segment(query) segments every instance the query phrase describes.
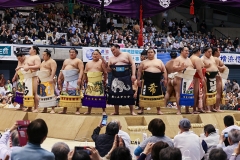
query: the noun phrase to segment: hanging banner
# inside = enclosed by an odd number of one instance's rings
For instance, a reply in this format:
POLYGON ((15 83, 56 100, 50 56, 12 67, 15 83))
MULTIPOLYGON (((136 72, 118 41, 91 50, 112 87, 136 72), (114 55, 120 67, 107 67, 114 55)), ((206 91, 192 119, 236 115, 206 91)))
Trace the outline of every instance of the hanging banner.
POLYGON ((240 54, 226 53, 221 53, 220 58, 222 60, 225 65, 240 65, 240 54))
MULTIPOLYGON (((87 62, 91 60, 92 60, 92 54, 94 51, 94 50, 98 49, 100 52, 103 58, 107 61, 109 61, 109 58, 113 55, 110 48, 88 47, 84 47, 82 48, 83 50, 83 62, 87 62)), ((124 48, 120 48, 120 51, 123 52, 128 52, 132 57, 135 62, 135 63, 139 63, 141 62, 140 55, 143 50, 143 49, 124 48)), ((155 55, 157 59, 157 54, 155 54, 155 55)), ((157 53, 157 50, 154 51, 157 53)))

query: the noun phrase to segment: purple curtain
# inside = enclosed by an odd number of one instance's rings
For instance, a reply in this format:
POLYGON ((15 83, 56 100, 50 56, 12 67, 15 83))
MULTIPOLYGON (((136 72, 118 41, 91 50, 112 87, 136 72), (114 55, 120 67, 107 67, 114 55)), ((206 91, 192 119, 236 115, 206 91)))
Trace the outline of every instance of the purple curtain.
POLYGON ((223 2, 219 0, 202 0, 203 2, 211 4, 221 5, 231 7, 240 7, 240 0, 228 0, 225 2, 223 2))
POLYGON ((0 8, 4 8, 17 7, 36 6, 34 5, 48 3, 57 2, 61 0, 38 0, 33 2, 32 0, 0 0, 0 8))
MULTIPOLYGON (((134 18, 138 18, 139 17, 139 13, 140 3, 141 0, 112 0, 112 3, 104 8, 104 10, 109 12, 117 14, 134 18)), ((98 0, 77 0, 80 2, 93 7, 97 8, 101 8, 101 6, 98 0)))

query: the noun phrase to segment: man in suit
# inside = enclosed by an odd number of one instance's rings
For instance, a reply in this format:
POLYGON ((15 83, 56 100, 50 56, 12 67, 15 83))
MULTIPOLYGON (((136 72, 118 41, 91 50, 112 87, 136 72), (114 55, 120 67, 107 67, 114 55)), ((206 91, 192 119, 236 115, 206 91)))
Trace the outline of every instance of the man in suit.
POLYGON ((30 123, 27 129, 28 141, 28 142, 25 146, 20 149, 13 151, 11 155, 11 159, 14 160, 55 160, 55 158, 54 154, 40 147, 42 146, 39 146, 43 143, 47 136, 48 130, 48 128, 44 120, 40 119, 36 119, 30 123))

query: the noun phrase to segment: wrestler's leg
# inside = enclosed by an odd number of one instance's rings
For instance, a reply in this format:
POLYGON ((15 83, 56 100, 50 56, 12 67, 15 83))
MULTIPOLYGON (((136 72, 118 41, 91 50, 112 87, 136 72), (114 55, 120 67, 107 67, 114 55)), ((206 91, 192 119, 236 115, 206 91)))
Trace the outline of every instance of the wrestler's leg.
POLYGON ((168 81, 166 94, 165 95, 165 107, 167 107, 167 104, 170 97, 171 96, 174 89, 171 83, 171 81, 168 81))
MULTIPOLYGON (((193 80, 194 86, 194 103, 193 110, 193 114, 197 114, 200 112, 197 112, 197 107, 199 111, 200 110, 199 105, 199 79, 198 78, 194 78, 193 80)), ((189 109, 188 107, 188 111, 189 113, 189 109)), ((187 114, 187 109, 186 112, 187 114)))
POLYGON ((63 107, 63 111, 60 111, 59 114, 66 114, 67 112, 67 107, 63 107))
POLYGON ((80 107, 76 107, 76 111, 75 114, 78 115, 80 114, 80 107))
POLYGON ((47 113, 47 108, 44 108, 42 112, 40 113, 47 113))
POLYGON ((143 114, 144 112, 144 107, 139 107, 140 109, 140 111, 136 112, 139 114, 143 114))
POLYGON ((110 115, 119 115, 119 105, 114 105, 115 112, 110 115))
POLYGON ((92 107, 88 107, 88 111, 83 114, 85 115, 90 115, 91 113, 92 107))
POLYGON ((164 114, 160 111, 160 107, 156 107, 157 109, 157 115, 162 115, 164 114))
POLYGON ((102 112, 103 110, 102 115, 106 115, 106 108, 102 108, 102 112))
POLYGON ((178 109, 177 113, 178 115, 181 114, 181 106, 179 105, 180 97, 180 91, 181 87, 180 89, 181 82, 181 78, 176 77, 175 79, 174 77, 174 88, 176 96, 176 99, 177 111, 178 109))
POLYGON ((35 104, 33 112, 37 113, 38 111, 39 100, 38 96, 37 91, 38 86, 37 77, 33 77, 33 88, 34 102, 34 106, 35 104))
POLYGON ((54 114, 55 112, 55 107, 52 107, 52 109, 50 113, 50 114, 54 114))
POLYGON ((221 112, 220 108, 220 104, 222 95, 222 80, 220 76, 216 76, 216 88, 217 86, 216 90, 217 92, 216 99, 215 110, 219 112, 221 112))
POLYGON ((132 115, 137 115, 133 110, 134 106, 135 105, 129 105, 130 113, 132 115))

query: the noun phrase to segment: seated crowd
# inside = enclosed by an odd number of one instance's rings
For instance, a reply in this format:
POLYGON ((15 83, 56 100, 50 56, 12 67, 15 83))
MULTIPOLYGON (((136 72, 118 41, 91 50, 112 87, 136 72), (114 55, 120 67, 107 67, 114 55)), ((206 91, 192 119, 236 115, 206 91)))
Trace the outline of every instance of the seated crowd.
POLYGON ((150 47, 163 50, 179 49, 180 47, 187 46, 191 49, 197 47, 204 48, 205 46, 218 47, 222 51, 230 52, 233 51, 240 52, 239 41, 237 36, 234 41, 230 37, 222 38, 218 38, 212 33, 208 31, 207 26, 204 21, 199 26, 199 31, 192 31, 192 23, 198 23, 196 16, 185 22, 182 19, 178 22, 177 18, 169 20, 164 18, 160 27, 161 30, 157 29, 150 18, 144 19, 143 38, 144 46, 138 46, 138 34, 140 31, 140 27, 137 21, 130 18, 112 14, 105 12, 105 16, 108 20, 106 26, 106 32, 100 32, 100 24, 101 14, 99 9, 93 8, 80 3, 74 4, 74 11, 72 15, 69 13, 69 9, 61 3, 53 3, 47 5, 37 6, 28 13, 23 14, 16 9, 6 9, 4 16, 0 21, 1 26, 0 33, 0 42, 4 43, 27 44, 31 44, 37 40, 44 40, 43 44, 58 45, 67 46, 65 45, 80 46, 103 47, 111 46, 114 43, 120 43, 124 44, 126 48, 150 47))
POLYGON ((166 126, 162 120, 158 118, 152 119, 148 125, 148 130, 150 134, 135 150, 133 154, 131 154, 130 147, 131 140, 129 134, 122 130, 120 121, 114 120, 107 124, 105 133, 99 134, 101 129, 103 128, 102 122, 95 128, 91 137, 95 143, 95 147, 90 146, 78 147, 71 149, 69 147, 66 143, 58 142, 53 145, 51 152, 41 148, 41 145, 47 137, 48 131, 47 125, 43 119, 36 119, 29 124, 27 128, 28 141, 25 146, 20 146, 17 128, 21 126, 15 124, 9 129, 7 129, 0 139, 0 159, 25 160, 108 160, 106 159, 114 160, 132 160, 134 156, 138 160, 152 159, 153 160, 180 160, 184 159, 193 160, 240 160, 240 128, 234 124, 234 120, 232 116, 228 115, 223 118, 225 129, 219 134, 217 129, 211 124, 204 125, 204 134, 200 137, 190 130, 191 128, 191 122, 186 118, 181 119, 179 122, 179 133, 172 139, 165 135, 166 126))

